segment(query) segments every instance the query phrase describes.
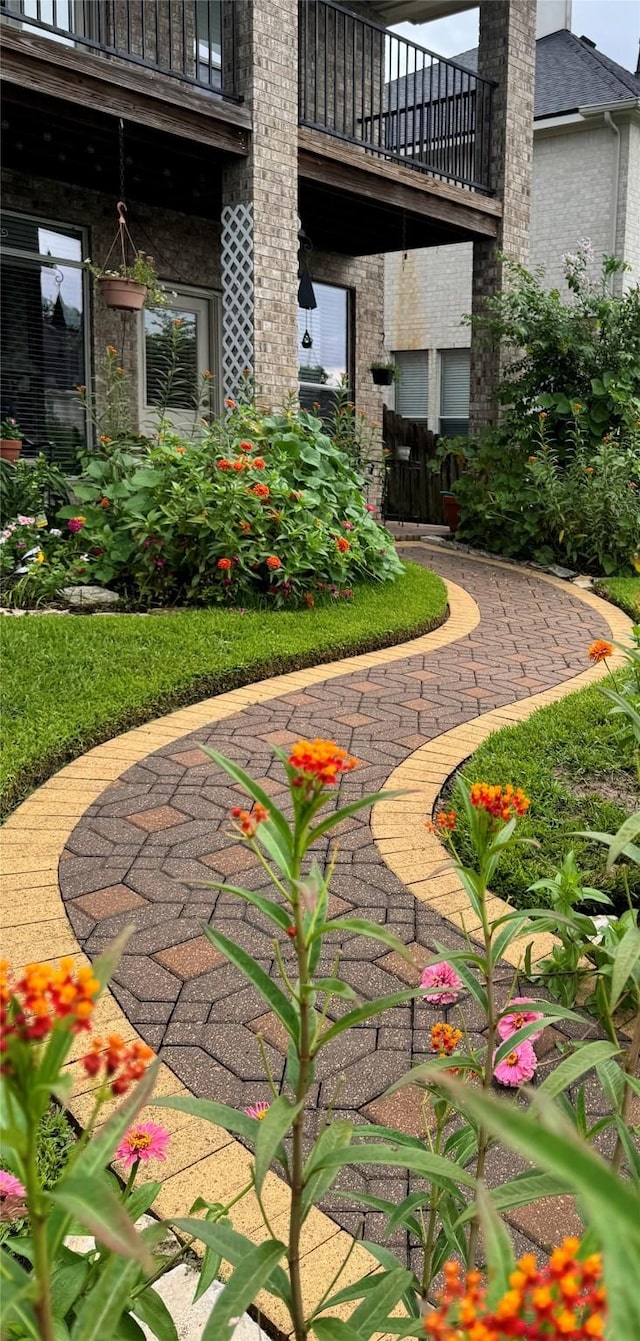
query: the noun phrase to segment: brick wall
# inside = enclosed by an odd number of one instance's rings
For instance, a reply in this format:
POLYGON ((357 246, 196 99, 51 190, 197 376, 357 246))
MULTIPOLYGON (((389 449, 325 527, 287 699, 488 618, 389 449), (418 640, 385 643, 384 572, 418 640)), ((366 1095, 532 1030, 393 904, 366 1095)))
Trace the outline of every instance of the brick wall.
POLYGON ((615 144, 613 132, 601 125, 588 130, 575 131, 537 139, 534 150, 530 263, 533 267, 545 266, 545 285, 564 288, 563 254, 574 251, 578 239, 590 237, 597 257, 612 251, 612 197, 615 167, 615 144))
MULTIPOLYGON (((636 115, 636 119, 619 125, 621 138, 620 171, 618 199, 617 242, 617 254, 625 259, 632 267, 632 272, 616 277, 616 286, 619 291, 640 282, 640 124, 636 115)), ((614 133, 609 130, 612 140, 614 133)))

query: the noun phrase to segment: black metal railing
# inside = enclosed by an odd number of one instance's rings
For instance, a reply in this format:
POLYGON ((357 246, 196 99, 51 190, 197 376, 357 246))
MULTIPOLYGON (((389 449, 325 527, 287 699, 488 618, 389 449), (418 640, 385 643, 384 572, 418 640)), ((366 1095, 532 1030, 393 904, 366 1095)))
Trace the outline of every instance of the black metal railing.
POLYGON ((299 7, 299 124, 324 132, 379 155, 487 194, 491 189, 490 172, 492 84, 462 66, 441 57, 330 0, 301 0, 299 7))
POLYGON ((64 46, 88 50, 102 58, 115 58, 237 100, 235 73, 235 0, 0 0, 0 16, 23 32, 41 35, 64 46))

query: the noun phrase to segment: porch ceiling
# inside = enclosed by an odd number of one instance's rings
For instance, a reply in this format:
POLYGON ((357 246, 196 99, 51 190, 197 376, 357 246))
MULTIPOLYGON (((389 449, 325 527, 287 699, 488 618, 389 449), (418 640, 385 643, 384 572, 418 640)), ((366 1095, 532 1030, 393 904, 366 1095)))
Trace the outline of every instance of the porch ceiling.
POLYGON ((501 208, 498 201, 376 156, 317 132, 303 129, 299 133, 299 178, 300 212, 304 227, 316 248, 353 256, 378 254, 468 241, 497 235, 501 208))
POLYGON ((479 0, 361 0, 360 4, 356 0, 347 6, 388 26, 407 21, 416 24, 427 22, 478 7, 479 0))
MULTIPOLYGON (((104 193, 116 200, 120 193, 119 175, 118 120, 113 116, 85 107, 80 115, 74 104, 8 84, 3 87, 2 119, 3 137, 3 166, 35 179, 48 178, 104 193)), ((145 125, 125 121, 126 188, 127 199, 216 220, 220 219, 222 168, 227 156, 215 148, 159 132, 145 125)))

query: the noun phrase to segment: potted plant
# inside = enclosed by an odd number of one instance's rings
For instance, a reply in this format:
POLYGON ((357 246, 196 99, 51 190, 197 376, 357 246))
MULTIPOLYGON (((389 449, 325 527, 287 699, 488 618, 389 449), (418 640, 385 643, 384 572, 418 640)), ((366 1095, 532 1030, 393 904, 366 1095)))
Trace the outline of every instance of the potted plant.
POLYGON ((113 269, 91 266, 91 271, 98 283, 106 306, 112 309, 123 311, 140 311, 146 302, 153 307, 159 307, 166 304, 168 297, 160 285, 152 256, 140 251, 135 253, 131 264, 123 264, 113 269))
POLYGON ((14 417, 5 417, 0 423, 0 459, 15 461, 20 456, 22 445, 22 431, 14 417))
POLYGON ((371 366, 371 371, 374 384, 380 386, 391 386, 393 382, 397 379, 398 374, 397 365, 393 362, 374 362, 371 366))
POLYGON ((460 502, 457 496, 450 491, 441 491, 442 502, 445 521, 452 533, 456 533, 460 525, 460 502))

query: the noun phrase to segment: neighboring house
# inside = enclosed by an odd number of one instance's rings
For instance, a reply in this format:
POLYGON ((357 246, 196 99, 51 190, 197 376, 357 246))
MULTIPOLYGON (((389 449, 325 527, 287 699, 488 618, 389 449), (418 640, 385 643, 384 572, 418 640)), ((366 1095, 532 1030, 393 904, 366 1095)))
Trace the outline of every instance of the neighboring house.
POLYGON ((386 27, 398 21, 420 22, 471 7, 467 0, 376 0, 344 6, 317 0, 0 0, 3 97, 2 337, 1 414, 13 414, 24 430, 26 455, 42 450, 66 463, 92 433, 75 388, 100 388, 100 361, 109 343, 133 377, 136 421, 143 432, 152 421, 157 402, 157 369, 165 322, 157 309, 126 316, 105 306, 86 263, 103 264, 116 234, 116 202, 126 201, 128 225, 137 247, 151 255, 172 296, 169 314, 182 322, 181 389, 168 409, 179 425, 191 418, 184 384, 210 371, 211 408, 218 411, 250 369, 261 401, 277 406, 299 389, 304 403, 325 399, 343 376, 358 407, 380 420, 383 394, 373 385, 369 365, 383 355, 383 253, 446 244, 460 251, 481 240, 483 289, 500 286, 497 249, 527 235, 529 130, 534 58, 534 0, 484 0, 479 64, 412 148, 397 145, 388 89, 399 73, 448 65, 386 27), (299 283, 307 269, 317 307, 298 308, 299 283), (518 190, 504 189, 506 160, 520 163, 518 190), (465 116, 464 155, 460 151, 461 115, 465 116))
MULTIPOLYGON (((590 237, 596 257, 613 253, 630 264, 633 272, 615 278, 620 287, 640 279, 640 74, 625 69, 599 52, 587 37, 577 37, 566 28, 540 36, 536 44, 535 112, 529 265, 545 267, 545 282, 550 288, 563 285, 563 255, 574 250, 579 239, 590 237)), ((386 257, 385 341, 400 367, 401 379, 395 388, 395 410, 406 417, 423 421, 433 431, 448 435, 467 432, 469 417, 470 328, 460 321, 472 308, 472 247, 440 247, 422 251, 404 251, 386 257)), ((456 58, 456 63, 469 71, 476 68, 477 51, 467 51, 456 58)), ((570 25, 570 3, 559 7, 570 25)))

